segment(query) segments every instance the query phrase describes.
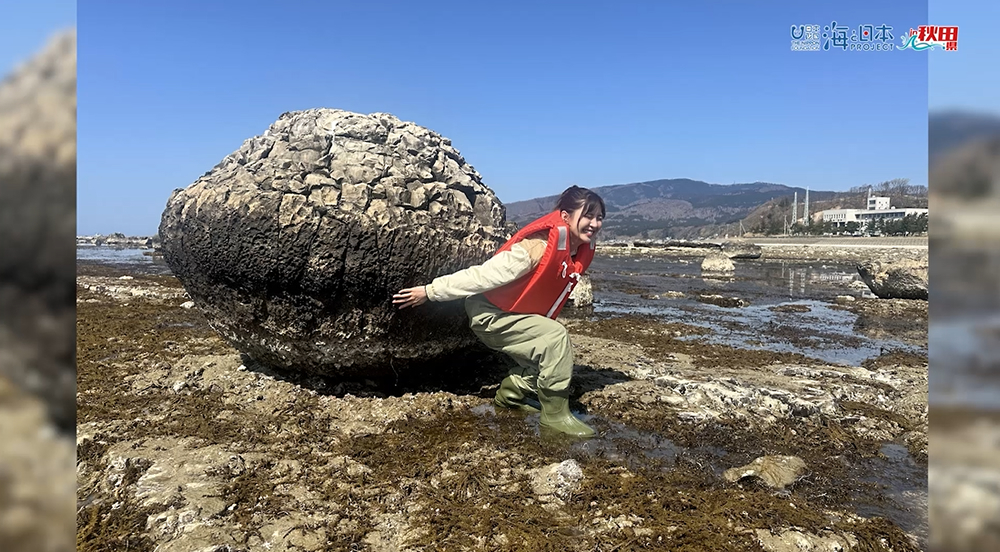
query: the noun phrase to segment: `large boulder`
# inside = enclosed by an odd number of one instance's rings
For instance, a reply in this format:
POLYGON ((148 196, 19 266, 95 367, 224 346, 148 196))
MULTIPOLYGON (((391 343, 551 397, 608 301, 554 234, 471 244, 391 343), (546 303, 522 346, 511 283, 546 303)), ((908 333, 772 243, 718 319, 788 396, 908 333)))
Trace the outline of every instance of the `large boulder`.
POLYGON ((884 263, 877 261, 868 261, 857 264, 857 269, 861 277, 873 293, 880 298, 924 299, 928 300, 928 268, 926 264, 904 260, 892 263, 884 263))
POLYGON ((762 253, 762 248, 758 245, 751 242, 743 241, 726 241, 721 244, 721 253, 731 259, 756 259, 761 257, 762 253))
POLYGON ((391 304, 391 296, 401 288, 428 283, 434 278, 487 260, 508 237, 503 205, 448 140, 435 132, 384 113, 360 114, 331 109, 314 109, 283 114, 264 134, 250 139, 191 185, 172 194, 161 219, 160 233, 164 258, 216 331, 235 347, 256 360, 275 367, 331 376, 368 377, 396 374, 415 367, 465 366, 483 358, 485 350, 468 328, 462 300, 399 311, 391 304))

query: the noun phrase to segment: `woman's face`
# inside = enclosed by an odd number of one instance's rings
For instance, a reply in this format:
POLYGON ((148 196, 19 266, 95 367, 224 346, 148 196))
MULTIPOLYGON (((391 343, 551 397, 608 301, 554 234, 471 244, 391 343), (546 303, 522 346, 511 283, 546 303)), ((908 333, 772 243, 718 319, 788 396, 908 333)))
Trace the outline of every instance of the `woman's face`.
POLYGON ((581 244, 588 244, 595 238, 603 223, 603 217, 600 212, 592 212, 584 214, 584 207, 581 207, 571 212, 567 211, 562 211, 562 217, 569 227, 571 240, 571 246, 575 247, 581 244))

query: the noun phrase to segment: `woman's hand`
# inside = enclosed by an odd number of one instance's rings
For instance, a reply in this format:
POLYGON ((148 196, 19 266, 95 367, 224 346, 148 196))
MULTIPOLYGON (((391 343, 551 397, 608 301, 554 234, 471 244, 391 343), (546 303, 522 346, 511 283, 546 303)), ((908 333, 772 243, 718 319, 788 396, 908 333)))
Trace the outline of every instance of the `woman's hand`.
POLYGON ((401 290, 393 296, 393 304, 398 304, 400 309, 408 307, 415 307, 427 302, 427 298, 425 286, 418 286, 401 290))

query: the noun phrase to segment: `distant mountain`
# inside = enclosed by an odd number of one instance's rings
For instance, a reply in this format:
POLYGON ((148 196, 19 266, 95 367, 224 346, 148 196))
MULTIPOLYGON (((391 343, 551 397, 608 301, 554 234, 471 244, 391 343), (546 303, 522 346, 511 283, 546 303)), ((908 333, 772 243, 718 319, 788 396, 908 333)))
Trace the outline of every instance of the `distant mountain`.
POLYGON ((994 114, 960 111, 942 111, 929 114, 928 137, 929 159, 932 166, 949 154, 969 143, 985 139, 1000 137, 1000 117, 994 114))
MULTIPOLYGON (((762 204, 786 198, 785 205, 790 206, 794 193, 798 192, 800 217, 805 196, 805 188, 762 182, 723 185, 688 179, 667 179, 593 188, 605 201, 608 212, 606 230, 607 237, 640 237, 657 238, 665 237, 682 238, 713 235, 732 224, 737 231, 739 223, 762 204)), ((507 219, 522 225, 552 210, 559 196, 547 196, 506 204, 507 219)), ((810 190, 810 202, 832 199, 837 192, 810 190)))

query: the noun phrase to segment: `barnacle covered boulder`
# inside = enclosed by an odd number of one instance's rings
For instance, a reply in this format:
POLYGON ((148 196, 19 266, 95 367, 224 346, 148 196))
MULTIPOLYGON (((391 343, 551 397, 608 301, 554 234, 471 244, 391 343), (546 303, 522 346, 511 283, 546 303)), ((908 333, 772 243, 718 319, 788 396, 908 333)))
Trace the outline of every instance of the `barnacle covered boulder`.
POLYGON ((428 283, 434 278, 487 260, 508 237, 503 205, 447 139, 430 130, 385 113, 361 114, 332 109, 316 109, 284 114, 261 135, 249 140, 186 189, 175 190, 168 202, 159 229, 165 260, 220 336, 255 360, 275 367, 331 376, 377 376, 486 358, 485 351, 468 328, 463 302, 433 303, 400 311, 391 304, 391 296, 401 288, 428 283))

